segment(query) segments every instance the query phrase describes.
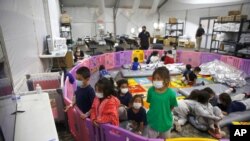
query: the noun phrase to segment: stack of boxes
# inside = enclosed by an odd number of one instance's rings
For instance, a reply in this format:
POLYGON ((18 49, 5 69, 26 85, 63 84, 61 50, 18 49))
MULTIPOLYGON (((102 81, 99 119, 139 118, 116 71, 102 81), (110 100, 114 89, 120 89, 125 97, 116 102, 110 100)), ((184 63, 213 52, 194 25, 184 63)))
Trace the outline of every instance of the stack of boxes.
POLYGON ((240 11, 234 10, 235 11, 230 11, 228 12, 228 16, 221 16, 217 17, 217 20, 220 22, 228 22, 237 21, 241 21, 243 19, 247 19, 247 15, 241 15, 241 12, 240 11))

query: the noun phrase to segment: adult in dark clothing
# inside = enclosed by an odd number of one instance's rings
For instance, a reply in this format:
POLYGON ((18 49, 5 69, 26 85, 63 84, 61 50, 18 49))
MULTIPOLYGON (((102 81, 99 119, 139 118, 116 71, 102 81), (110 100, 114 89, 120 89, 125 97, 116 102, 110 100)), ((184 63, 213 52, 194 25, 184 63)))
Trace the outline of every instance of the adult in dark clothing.
POLYGON ((140 43, 141 47, 143 50, 147 50, 149 48, 150 40, 150 34, 147 30, 146 32, 146 26, 143 26, 142 28, 142 32, 140 32, 138 37, 140 38, 140 43))
POLYGON ((199 27, 196 32, 196 51, 199 51, 200 49, 202 38, 202 36, 205 32, 203 28, 202 29, 202 24, 200 24, 199 27))

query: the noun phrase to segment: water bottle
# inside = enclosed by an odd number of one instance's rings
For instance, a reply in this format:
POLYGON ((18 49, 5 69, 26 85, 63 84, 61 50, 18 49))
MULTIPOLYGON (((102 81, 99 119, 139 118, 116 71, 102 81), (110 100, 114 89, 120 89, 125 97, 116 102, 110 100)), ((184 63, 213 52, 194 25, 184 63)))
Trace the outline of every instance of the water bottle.
POLYGON ((36 86, 36 90, 38 94, 41 94, 42 93, 42 89, 40 85, 38 83, 36 86))

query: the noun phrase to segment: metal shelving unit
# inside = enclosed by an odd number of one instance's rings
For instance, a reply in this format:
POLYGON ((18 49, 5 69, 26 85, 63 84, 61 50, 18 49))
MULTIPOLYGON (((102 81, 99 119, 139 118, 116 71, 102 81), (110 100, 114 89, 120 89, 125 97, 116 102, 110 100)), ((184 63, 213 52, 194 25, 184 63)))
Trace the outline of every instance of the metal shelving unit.
POLYGON ((235 21, 221 22, 215 21, 213 25, 212 39, 211 42, 210 48, 210 52, 216 49, 217 53, 224 52, 228 54, 233 54, 231 55, 237 56, 238 54, 238 49, 239 51, 238 45, 241 43, 239 42, 242 34, 250 34, 250 30, 248 31, 242 31, 243 25, 244 23, 249 22, 250 22, 250 20, 243 20, 239 21, 235 21), (214 26, 216 23, 219 24, 232 23, 236 23, 240 24, 239 29, 238 31, 230 31, 216 30, 215 31, 214 26), (214 39, 214 36, 218 35, 216 34, 218 33, 222 33, 229 34, 232 38, 233 36, 235 37, 233 40, 233 38, 226 41, 222 41, 214 39), (225 45, 232 45, 234 47, 234 51, 226 51, 219 48, 219 47, 221 44, 222 42, 225 45))
POLYGON ((184 24, 183 22, 181 23, 166 23, 165 28, 165 36, 176 38, 176 42, 175 42, 178 47, 178 42, 179 36, 183 36, 184 30, 184 24), (175 34, 173 35, 170 34, 173 32, 175 32, 175 34), (178 32, 181 32, 181 34, 178 34, 178 32), (178 26, 181 25, 181 28, 178 26), (172 27, 175 26, 174 28, 172 27))
POLYGON ((67 40, 67 45, 74 43, 72 41, 72 28, 70 23, 64 24, 66 23, 61 23, 60 33, 60 37, 66 38, 67 40))

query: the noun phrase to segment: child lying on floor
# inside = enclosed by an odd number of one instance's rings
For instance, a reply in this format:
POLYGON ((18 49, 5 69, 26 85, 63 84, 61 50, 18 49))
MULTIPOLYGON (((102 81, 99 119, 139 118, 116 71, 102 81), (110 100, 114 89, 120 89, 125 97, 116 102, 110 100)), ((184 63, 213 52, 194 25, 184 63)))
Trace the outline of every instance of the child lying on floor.
POLYGON ((242 100, 238 101, 233 101, 231 97, 227 93, 223 93, 219 95, 218 105, 221 109, 222 110, 224 115, 225 115, 229 114, 233 112, 249 110, 250 108, 250 99, 247 94, 241 94, 242 100), (246 96, 246 100, 245 98, 246 96))

